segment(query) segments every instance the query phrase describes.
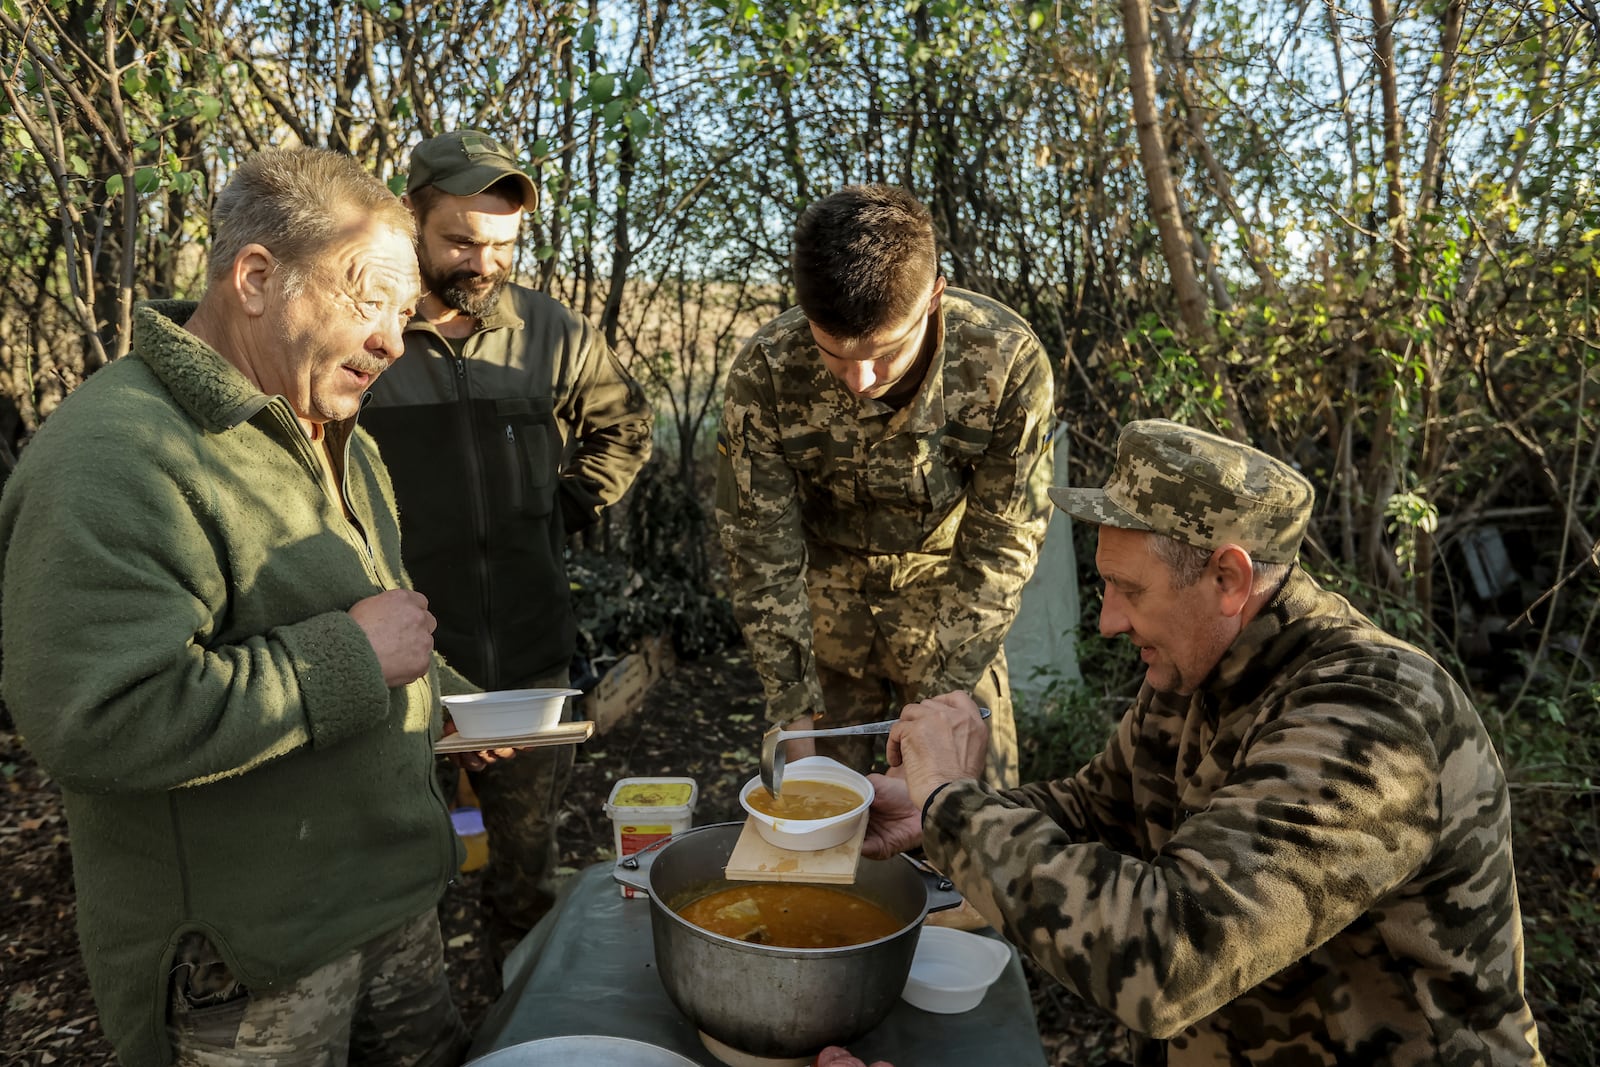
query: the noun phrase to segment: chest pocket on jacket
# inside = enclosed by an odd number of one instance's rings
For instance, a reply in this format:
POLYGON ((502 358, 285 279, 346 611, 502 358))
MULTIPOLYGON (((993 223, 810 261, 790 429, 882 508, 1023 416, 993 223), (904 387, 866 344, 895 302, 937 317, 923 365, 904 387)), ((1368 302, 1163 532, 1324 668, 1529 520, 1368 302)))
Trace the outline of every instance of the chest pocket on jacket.
POLYGON ((966 464, 952 464, 952 456, 933 442, 923 440, 908 450, 901 449, 896 462, 874 462, 867 473, 874 497, 890 504, 908 504, 927 515, 945 515, 961 499, 970 480, 970 470, 966 464))
POLYGON ((501 452, 502 462, 496 465, 505 472, 507 505, 512 512, 535 517, 548 515, 553 509, 560 451, 559 438, 553 415, 553 399, 549 397, 500 399, 494 402, 494 427, 497 439, 491 446, 501 452))
POLYGON ((834 441, 827 432, 808 430, 804 432, 788 432, 782 437, 781 446, 785 460, 797 477, 800 495, 807 503, 819 506, 850 507, 864 502, 867 498, 860 466, 855 459, 852 446, 848 442, 834 441))
POLYGON ((971 484, 976 463, 983 456, 983 445, 966 442, 946 434, 937 446, 919 455, 916 471, 916 477, 925 496, 921 502, 935 515, 945 515, 967 492, 971 484))

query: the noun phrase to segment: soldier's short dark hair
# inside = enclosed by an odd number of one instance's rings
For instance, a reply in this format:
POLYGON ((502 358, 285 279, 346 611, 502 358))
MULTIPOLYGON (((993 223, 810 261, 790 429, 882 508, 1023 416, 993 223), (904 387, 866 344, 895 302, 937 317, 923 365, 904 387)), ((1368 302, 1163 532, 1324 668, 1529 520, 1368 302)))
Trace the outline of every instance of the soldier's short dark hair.
POLYGON ((799 305, 810 322, 840 340, 852 341, 868 337, 907 318, 930 289, 937 274, 937 251, 931 216, 924 206, 901 187, 875 184, 847 186, 805 208, 796 226, 791 264, 799 305))

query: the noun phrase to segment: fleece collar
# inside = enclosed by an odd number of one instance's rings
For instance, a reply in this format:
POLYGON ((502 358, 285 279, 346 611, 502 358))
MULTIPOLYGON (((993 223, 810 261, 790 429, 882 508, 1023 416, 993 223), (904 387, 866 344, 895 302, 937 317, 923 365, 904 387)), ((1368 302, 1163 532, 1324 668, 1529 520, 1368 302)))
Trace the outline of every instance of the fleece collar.
POLYGON ((235 367, 183 326, 197 307, 195 301, 143 301, 134 310, 132 351, 147 365, 195 422, 209 432, 221 432, 246 421, 271 401, 235 367))

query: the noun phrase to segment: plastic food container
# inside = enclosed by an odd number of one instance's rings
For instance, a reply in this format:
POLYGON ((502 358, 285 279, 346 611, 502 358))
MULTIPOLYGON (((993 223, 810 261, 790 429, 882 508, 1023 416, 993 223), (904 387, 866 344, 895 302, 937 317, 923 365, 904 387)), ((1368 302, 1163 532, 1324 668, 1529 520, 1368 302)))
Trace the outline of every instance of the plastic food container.
POLYGON ((945 927, 924 926, 919 937, 910 971, 901 997, 917 1008, 933 1013, 952 1014, 972 1010, 981 1003, 989 987, 1003 972, 1011 957, 1011 949, 1007 943, 989 937, 945 927))
POLYGON ((581 693, 577 689, 548 688, 513 690, 441 697, 459 734, 464 738, 488 740, 517 737, 553 727, 559 722, 566 699, 581 693))
MULTIPOLYGON (((629 777, 616 782, 604 807, 613 824, 615 853, 619 859, 691 827, 693 810, 698 800, 696 780, 686 777, 629 777)), ((624 885, 619 887, 623 898, 646 897, 644 890, 624 885)))
POLYGON ((740 792, 740 803, 748 813, 761 837, 777 848, 795 851, 818 851, 849 841, 866 818, 874 795, 873 787, 867 778, 828 757, 810 756, 788 763, 783 773, 783 784, 805 781, 821 781, 841 785, 861 795, 862 802, 850 811, 826 819, 804 820, 782 818, 760 812, 750 804, 749 797, 753 792, 766 790, 759 775, 747 782, 740 792))
POLYGON ((623 1038, 595 1035, 575 1035, 545 1038, 506 1047, 471 1061, 473 1067, 568 1067, 573 1064, 603 1064, 609 1067, 695 1067, 694 1062, 667 1049, 623 1038))
POLYGON ((481 810, 474 807, 464 807, 451 810, 452 823, 456 833, 463 842, 466 853, 460 871, 465 872, 475 871, 485 866, 488 860, 488 843, 481 810))

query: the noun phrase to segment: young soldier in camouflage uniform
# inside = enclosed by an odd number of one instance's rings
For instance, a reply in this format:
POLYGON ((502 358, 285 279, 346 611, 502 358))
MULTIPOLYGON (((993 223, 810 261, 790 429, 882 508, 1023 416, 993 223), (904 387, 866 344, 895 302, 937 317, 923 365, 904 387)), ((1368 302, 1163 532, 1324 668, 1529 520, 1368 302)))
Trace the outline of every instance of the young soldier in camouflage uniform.
MULTIPOLYGON (((504 145, 480 131, 450 132, 422 141, 413 149, 406 199, 416 218, 424 296, 404 336, 406 359, 376 385, 363 422, 377 439, 395 482, 408 570, 439 620, 436 645, 452 666, 486 690, 568 687, 577 632, 563 552, 566 536, 596 523, 603 508, 620 499, 651 452, 652 413, 649 404, 592 325, 547 295, 509 282, 523 212, 536 204, 536 188, 504 145)), ((486 765, 475 755, 462 758, 482 808, 491 858, 482 883, 494 927, 491 954, 501 954, 534 924, 553 902, 559 861, 555 824, 575 754, 572 746, 557 746, 486 765)))
MULTIPOLYGON (((735 360, 727 382, 716 501, 721 536, 729 557, 732 603, 764 685, 770 720, 801 730, 826 714, 828 727, 891 717, 901 704, 954 688, 970 690, 993 710, 989 775, 995 784, 1016 784, 1016 746, 1002 646, 1046 529, 1050 464, 1046 441, 1053 417, 1053 382, 1048 361, 1031 329, 1013 311, 986 297, 948 287, 938 272, 933 228, 927 210, 903 190, 886 186, 846 187, 806 209, 796 227, 793 266, 799 305, 764 326, 735 360)), ((865 770, 871 762, 871 745, 818 742, 815 748, 865 770)), ((790 745, 791 760, 805 753, 804 742, 790 745)))
MULTIPOLYGON (((1178 1064, 1540 1064, 1535 1027, 1524 996, 1522 931, 1511 855, 1507 785, 1481 720, 1464 693, 1433 660, 1379 628, 1292 564, 1312 509, 1312 487, 1296 471, 1252 448, 1162 420, 1130 423, 1105 489, 1052 489, 1052 499, 1071 515, 1100 526, 1097 565, 1106 586, 1100 624, 1104 635, 1128 634, 1148 666, 1144 686, 1106 749, 1074 777, 1000 793, 973 780, 982 764, 982 722, 963 693, 909 707, 888 744, 895 777, 877 777, 870 855, 920 844, 985 916, 1070 989, 1114 1014, 1138 1034, 1166 1040, 1166 1062, 1178 1064)), ((1161 1043, 1141 1042, 1140 1063, 1163 1063, 1161 1043)))

